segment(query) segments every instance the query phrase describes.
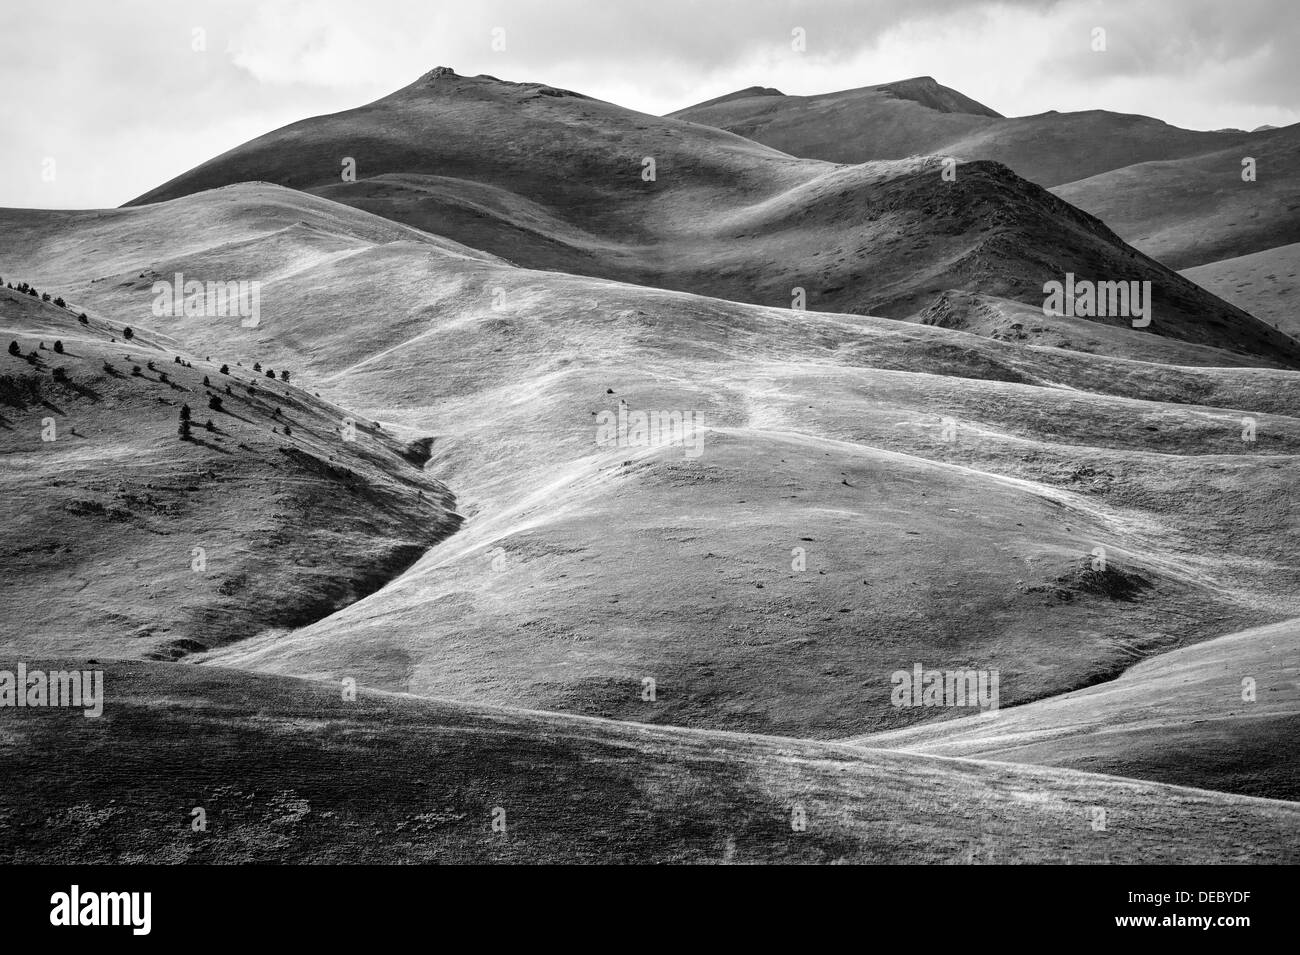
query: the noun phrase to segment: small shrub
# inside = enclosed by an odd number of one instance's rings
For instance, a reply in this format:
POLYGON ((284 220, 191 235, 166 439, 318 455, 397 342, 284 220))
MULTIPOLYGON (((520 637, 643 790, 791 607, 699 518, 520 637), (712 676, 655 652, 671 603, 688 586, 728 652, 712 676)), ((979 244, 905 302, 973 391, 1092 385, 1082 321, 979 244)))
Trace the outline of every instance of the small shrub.
POLYGON ((55 352, 60 354, 64 354, 64 348, 63 344, 61 340, 56 340, 53 347, 55 352))
POLYGON ((273 369, 268 369, 266 372, 266 377, 274 380, 276 376, 273 369))
POLYGON ((84 325, 88 325, 89 321, 88 317, 86 313, 83 312, 79 314, 78 319, 79 322, 84 325))
POLYGON ((206 431, 211 432, 215 432, 216 429, 212 420, 208 419, 205 423, 204 427, 206 431))
POLYGON ((140 366, 134 365, 131 372, 132 376, 141 376, 142 372, 140 366))
POLYGON ((123 338, 127 340, 131 340, 134 336, 133 330, 128 326, 123 329, 123 338))
POLYGON ((229 368, 227 364, 223 364, 220 369, 220 374, 227 375, 229 374, 229 368))
POLYGON ((203 379, 203 386, 210 387, 210 382, 208 376, 205 375, 203 379))
POLYGON ((52 371, 52 376, 55 381, 60 382, 64 382, 67 380, 66 369, 62 366, 57 366, 52 371))
POLYGON ((8 347, 8 351, 10 355, 18 356, 21 355, 21 349, 17 341, 12 341, 8 347))
POLYGON ((53 300, 55 305, 61 308, 66 308, 66 304, 65 300, 61 297, 57 297, 53 300))
POLYGON ((255 362, 253 367, 253 371, 258 372, 262 370, 260 362, 255 362))

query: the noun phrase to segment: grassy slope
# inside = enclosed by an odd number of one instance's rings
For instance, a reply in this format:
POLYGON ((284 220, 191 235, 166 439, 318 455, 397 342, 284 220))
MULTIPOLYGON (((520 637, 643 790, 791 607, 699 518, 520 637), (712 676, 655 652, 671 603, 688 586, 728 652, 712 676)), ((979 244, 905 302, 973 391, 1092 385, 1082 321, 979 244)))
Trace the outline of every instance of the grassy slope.
POLYGON ((1128 242, 1172 268, 1183 269, 1300 242, 1300 129, 1299 125, 1252 135, 1251 142, 1175 160, 1147 162, 1062 185, 1052 190, 1067 201, 1102 219, 1128 242), (1257 159, 1257 180, 1243 183, 1241 161, 1246 155, 1257 159))
POLYGON ((669 118, 654 117, 537 85, 431 73, 410 86, 364 107, 296 123, 231 150, 139 198, 134 204, 158 202, 233 183, 261 179, 312 192, 442 235, 530 268, 561 270, 769 305, 788 305, 794 288, 805 288, 811 309, 903 317, 952 287, 1041 304, 1043 283, 1071 271, 1082 277, 1153 281, 1158 314, 1150 333, 1254 354, 1269 362, 1300 362, 1300 345, 1127 247, 1106 227, 993 162, 967 163, 952 182, 943 180, 940 160, 916 158, 851 166, 794 158, 730 133, 669 118), (356 159, 358 181, 341 181, 342 158, 356 159), (641 180, 643 158, 656 160, 656 181, 641 180))
POLYGON ((920 154, 954 156, 964 160, 988 159, 1008 165, 1023 177, 1048 188, 1142 162, 1175 159, 1261 142, 1260 133, 1187 131, 1148 117, 1097 110, 1006 118, 927 78, 811 96, 752 95, 727 97, 674 112, 670 116, 734 132, 792 155, 843 163, 900 158, 920 154))
POLYGON ((1257 252, 1183 270, 1182 274, 1224 299, 1244 309, 1264 321, 1276 325, 1293 336, 1300 335, 1300 316, 1294 304, 1300 296, 1300 241, 1257 252))
POLYGON ((1296 767, 1300 760, 1300 621, 1292 620, 1223 637, 1139 663, 1113 682, 999 712, 995 717, 967 718, 850 740, 865 746, 897 748, 911 752, 1063 767, 1288 800, 1300 799, 1296 767), (1255 680, 1255 701, 1243 700, 1243 679, 1255 680))
POLYGON ((1058 770, 977 763, 793 740, 688 731, 366 693, 346 703, 339 687, 207 667, 120 663, 106 666, 106 707, 100 720, 59 709, 0 709, 0 749, 8 782, 0 796, 0 858, 7 862, 315 862, 350 863, 489 862, 875 862, 1090 863, 1297 862, 1300 806, 1058 770), (1106 831, 1092 829, 1094 806, 1106 809, 1106 831), (206 832, 191 828, 196 806, 206 811, 206 832), (505 834, 490 828, 496 808, 505 810, 505 834), (804 832, 790 825, 796 806, 807 816, 804 832))
POLYGON ((231 364, 231 375, 219 374, 221 362, 166 346, 146 329, 126 343, 119 324, 78 324, 74 312, 8 290, 0 291, 0 336, 40 355, 38 362, 0 353, 0 497, 4 502, 1 528, 0 649, 10 653, 96 653, 171 658, 278 628, 303 626, 373 591, 454 530, 459 521, 446 488, 403 456, 401 444, 362 421, 355 441, 343 441, 342 423, 349 413, 300 389, 231 364), (178 440, 180 405, 192 409, 192 441, 178 440), (222 397, 223 410, 209 409, 209 394, 222 397), (52 441, 41 440, 47 425, 54 428, 52 441), (54 369, 65 368, 66 380, 55 380, 54 369), (193 368, 173 363, 179 353, 193 368), (205 552, 196 569, 194 548, 205 552))
MULTIPOLYGON (((1300 382, 1284 371, 1172 367, 1014 344, 923 325, 750 306, 471 259, 401 239, 267 278, 262 327, 247 331, 234 322, 161 321, 158 333, 182 338, 197 352, 286 365, 329 398, 387 422, 401 437, 435 436, 429 468, 454 490, 468 524, 380 593, 293 635, 271 633, 224 650, 220 659, 273 671, 341 678, 390 689, 642 720, 799 735, 844 736, 936 715, 890 708, 888 673, 913 663, 1000 666, 1006 703, 1037 698, 1110 678, 1140 656, 1299 613, 1294 514, 1275 505, 1287 492, 1300 433, 1300 382), (693 410, 704 416, 705 452, 597 446, 593 416, 626 400, 633 409, 693 410), (1095 546, 1108 547, 1114 574, 1095 576, 1086 567, 1095 546), (1258 442, 1240 441, 1242 415, 1258 419, 1258 442), (653 706, 639 697, 645 676, 662 688, 653 706), (806 549, 807 570, 791 569, 793 547, 806 549)), ((227 245, 213 227, 213 268, 254 278, 271 256, 258 243, 227 245)), ((124 228, 113 247, 138 248, 140 272, 169 242, 155 219, 145 231, 124 228)), ((130 292, 96 278, 96 259, 87 257, 78 290, 114 303, 130 292)))

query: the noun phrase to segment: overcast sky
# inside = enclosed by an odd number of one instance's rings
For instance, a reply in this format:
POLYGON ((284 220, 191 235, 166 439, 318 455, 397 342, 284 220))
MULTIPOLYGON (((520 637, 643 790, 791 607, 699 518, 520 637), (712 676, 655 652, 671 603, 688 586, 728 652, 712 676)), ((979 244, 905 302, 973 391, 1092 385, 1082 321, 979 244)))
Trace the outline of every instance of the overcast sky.
POLYGON ((663 113, 746 86, 774 86, 789 94, 814 94, 927 74, 1007 115, 1097 108, 1147 114, 1190 129, 1250 128, 1300 122, 1300 0, 1006 0, 999 2, 940 0, 535 0, 301 0, 5 0, 0 42, 0 206, 115 207, 236 144, 300 118, 361 105, 407 84, 434 66, 568 88, 647 112, 663 113), (806 51, 792 50, 793 29, 805 31, 806 51), (1106 51, 1092 50, 1096 27, 1105 29, 1106 51), (492 48, 496 28, 504 31, 504 51, 492 48))

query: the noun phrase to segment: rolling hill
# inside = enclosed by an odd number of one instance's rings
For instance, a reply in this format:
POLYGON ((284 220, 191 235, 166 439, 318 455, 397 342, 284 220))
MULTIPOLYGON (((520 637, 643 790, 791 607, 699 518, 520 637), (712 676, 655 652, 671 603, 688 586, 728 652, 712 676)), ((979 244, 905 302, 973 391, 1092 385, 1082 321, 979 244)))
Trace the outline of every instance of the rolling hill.
MULTIPOLYGON (((1092 281, 1151 281, 1156 315, 1146 332, 1259 357, 1262 363, 1291 367, 1300 362, 1300 345, 1127 246, 1106 226, 994 162, 962 164, 949 182, 941 159, 912 157, 847 166, 788 156, 734 134, 679 120, 649 116, 563 90, 483 76, 469 78, 439 67, 405 88, 364 107, 291 124, 220 155, 128 204, 142 207, 240 182, 268 181, 326 197, 491 253, 524 268, 563 271, 765 305, 791 305, 801 289, 808 309, 905 318, 952 287, 1042 306, 1045 281, 1063 281, 1067 271, 1092 281), (355 163, 356 181, 342 177, 349 159, 355 163)), ((1128 327, 1129 317, 1101 319, 1128 327)))
POLYGON ((1300 241, 1300 123, 1284 128, 1253 135, 1251 142, 1178 159, 1138 164, 1059 186, 1052 191, 1069 202, 1102 219, 1129 243, 1172 268, 1187 269, 1216 261, 1244 256, 1300 241), (1243 158, 1255 159, 1256 180, 1243 182, 1243 158))
POLYGON ((1062 113, 1055 111, 1024 117, 1006 117, 927 76, 891 83, 811 96, 785 96, 776 91, 751 88, 671 113, 671 117, 730 131, 789 154, 847 164, 925 154, 957 157, 963 161, 992 160, 1008 166, 1021 176, 1043 187, 1058 186, 1139 163, 1177 159, 1264 142, 1264 138, 1240 131, 1204 132, 1181 129, 1149 117, 1098 110, 1062 113))
POLYGON ((0 590, 0 651, 11 656, 52 653, 173 659, 278 627, 302 627, 376 590, 460 523, 448 489, 417 465, 408 449, 372 424, 297 388, 235 363, 188 354, 144 330, 126 342, 122 324, 77 319, 76 312, 6 289, 0 291, 0 334, 21 353, 0 355, 0 453, 4 456, 0 561, 6 583, 0 590), (182 406, 191 409, 191 437, 178 439, 182 406))
POLYGON ((1237 305, 1263 321, 1273 324, 1294 337, 1300 334, 1300 317, 1294 305, 1300 292, 1300 241, 1235 258, 1221 260, 1184 270, 1183 274, 1225 300, 1237 305))
MULTIPOLYGON (((837 738, 953 715, 891 706, 889 673, 915 663, 999 668, 1007 706, 1110 680, 1140 658, 1248 626, 1299 616, 1300 571, 1291 544, 1300 515, 1286 505, 1300 436, 1300 380, 1283 370, 1175 366, 1071 351, 887 319, 763 307, 517 266, 397 232, 287 265, 285 222, 329 207, 337 236, 388 225, 370 215, 280 187, 247 184, 110 215, 93 246, 76 251, 59 216, 42 236, 31 213, 22 246, 2 249, 4 261, 61 253, 68 297, 95 316, 142 313, 155 275, 242 276, 262 282, 262 323, 151 317, 139 333, 194 355, 293 368, 295 385, 381 424, 399 446, 424 438, 425 468, 452 492, 464 524, 380 590, 306 627, 274 626, 195 658, 217 663, 455 699, 716 729, 837 738), (602 440, 597 421, 625 409, 691 413, 693 446, 602 440), (1098 546, 1110 555, 1104 571, 1091 567, 1098 546), (1255 420, 1256 440, 1243 441, 1243 418, 1255 420), (209 245, 175 254, 197 235, 209 245)), ((30 583, 31 600, 69 599, 61 578, 30 583)))
POLYGON ((1113 682, 998 712, 995 717, 966 718, 851 740, 864 746, 898 748, 909 752, 1061 767, 1294 801, 1300 800, 1300 781, 1295 770, 1300 758, 1300 623, 1293 620, 1226 636, 1140 662, 1113 682))
MULTIPOLYGON (((919 756, 807 741, 662 728, 366 692, 346 701, 339 686, 203 667, 140 663, 104 665, 107 702, 99 720, 61 709, 0 710, 0 750, 10 778, 0 795, 1 859, 7 863, 497 863, 1060 863, 1294 863, 1300 858, 1298 805, 1072 772, 919 756), (1104 829, 1093 828, 1098 810, 1105 812, 1104 829)), ((45 668, 95 667, 84 660, 36 661, 45 668)))

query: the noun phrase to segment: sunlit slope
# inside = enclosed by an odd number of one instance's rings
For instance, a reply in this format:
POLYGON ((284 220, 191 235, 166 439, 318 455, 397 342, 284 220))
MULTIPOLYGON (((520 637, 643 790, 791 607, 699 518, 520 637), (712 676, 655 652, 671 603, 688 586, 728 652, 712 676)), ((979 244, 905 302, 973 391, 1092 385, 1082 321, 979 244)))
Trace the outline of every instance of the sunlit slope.
POLYGON ((852 740, 866 746, 895 748, 922 753, 1063 767, 1289 800, 1300 798, 1300 623, 1294 620, 1225 636, 1141 662, 1112 682, 999 712, 995 717, 963 719, 852 740))
POLYGON ((1146 162, 1059 186, 1052 191, 1082 209, 1101 218, 1130 244, 1172 268, 1184 269, 1300 242, 1300 124, 1253 135, 1252 142, 1175 160, 1146 162), (1254 159, 1254 180, 1243 180, 1243 159, 1254 159))
POLYGON ((1209 263, 1184 270, 1185 276, 1264 321, 1275 325, 1293 336, 1300 335, 1300 241, 1250 254, 1209 263))
MULTIPOLYGON (((1069 352, 891 320, 753 306, 577 276, 526 270, 401 239, 265 278, 262 322, 252 330, 235 321, 152 317, 150 331, 196 353, 294 369, 294 383, 384 425, 399 441, 433 438, 425 468, 453 491, 466 524, 381 591, 307 628, 272 628, 211 657, 283 673, 318 676, 415 693, 698 726, 833 737, 956 715, 889 705, 890 673, 913 664, 999 667, 1007 705, 1107 680, 1144 655, 1300 614, 1289 490, 1300 428, 1295 418, 1300 382, 1286 371, 1180 367, 1069 352), (691 413, 703 442, 698 448, 599 441, 598 417, 623 403, 631 411, 691 413), (1107 571, 1092 570, 1097 547, 1108 553, 1107 571)), ((221 269, 256 279, 267 256, 256 242, 227 247, 221 269)), ((127 293, 83 281, 91 306, 127 293)), ((142 254, 141 271, 189 270, 181 256, 156 269, 142 254)))

